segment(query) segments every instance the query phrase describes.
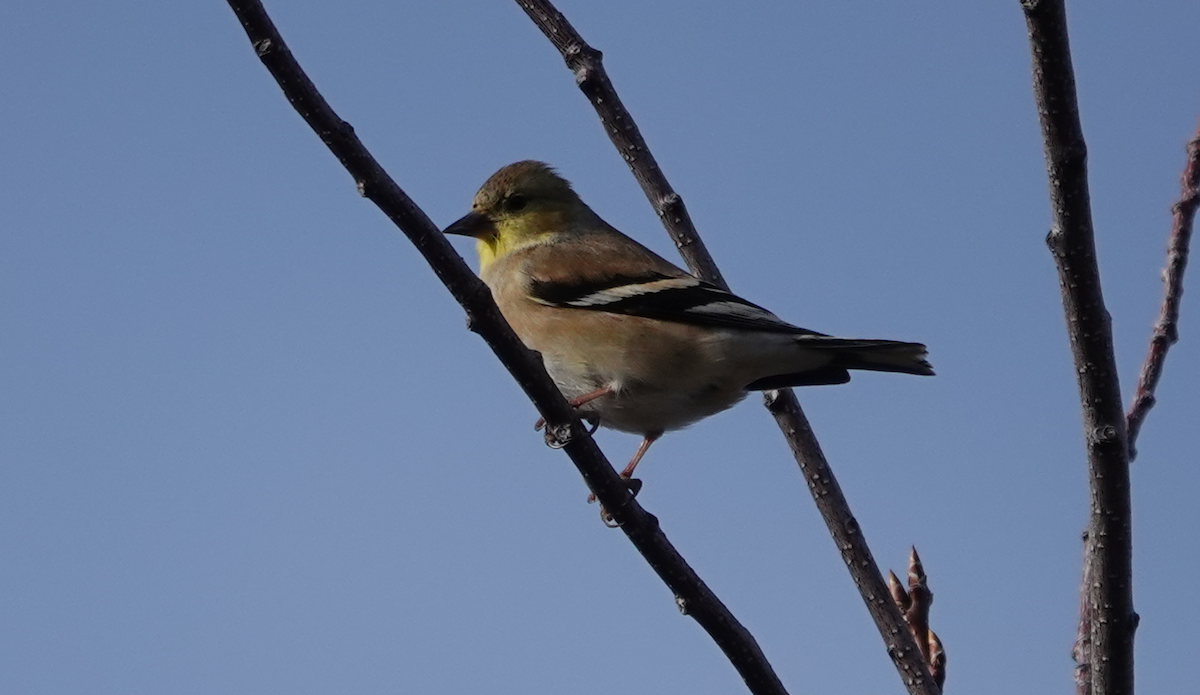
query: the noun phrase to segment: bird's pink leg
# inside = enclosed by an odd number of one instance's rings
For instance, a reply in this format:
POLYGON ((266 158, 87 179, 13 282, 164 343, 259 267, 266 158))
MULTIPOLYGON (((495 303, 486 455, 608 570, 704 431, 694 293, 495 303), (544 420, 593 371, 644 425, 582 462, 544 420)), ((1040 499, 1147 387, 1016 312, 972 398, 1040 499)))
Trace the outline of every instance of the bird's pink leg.
MULTIPOLYGON (((658 438, 662 436, 662 432, 650 432, 647 436, 642 438, 642 443, 637 445, 637 451, 634 451, 634 456, 629 461, 629 465, 625 467, 624 471, 620 472, 620 477, 628 483, 630 491, 636 495, 638 490, 642 490, 641 480, 634 480, 634 470, 642 460, 642 456, 646 456, 646 452, 654 442, 658 441, 658 438)), ((597 500, 594 491, 592 495, 588 495, 588 504, 591 504, 597 500)), ((601 516, 605 516, 604 510, 601 510, 601 516)))
MULTIPOLYGON (((573 408, 577 408, 600 397, 610 394, 613 390, 611 386, 606 386, 591 392, 573 398, 568 401, 573 408)), ((535 423, 535 430, 540 431, 545 425, 545 418, 539 418, 535 423)))
POLYGON ((634 471, 636 467, 651 445, 655 441, 662 435, 662 431, 649 433, 645 436, 639 446, 632 458, 620 475, 623 479, 631 479, 634 471))
MULTIPOLYGON (((620 477, 624 479, 635 497, 641 487, 641 481, 631 478, 634 470, 652 443, 662 435, 661 431, 646 434, 626 468, 620 473, 620 477)), ((601 505, 600 514, 603 523, 611 528, 615 528, 618 526, 611 515, 601 505)), ((596 497, 594 493, 588 497, 588 503, 596 502, 596 497)))

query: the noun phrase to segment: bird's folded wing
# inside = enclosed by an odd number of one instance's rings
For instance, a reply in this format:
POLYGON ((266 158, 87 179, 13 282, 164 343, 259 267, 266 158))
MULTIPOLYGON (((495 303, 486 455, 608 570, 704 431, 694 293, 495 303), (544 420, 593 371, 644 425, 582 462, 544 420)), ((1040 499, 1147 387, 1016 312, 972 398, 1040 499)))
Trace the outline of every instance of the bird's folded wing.
POLYGON ((812 336, 822 335, 790 324, 763 308, 717 287, 687 275, 673 277, 657 271, 631 275, 595 275, 555 280, 533 278, 530 287, 530 295, 535 301, 550 306, 625 314, 679 323, 812 336))
POLYGON ((529 296, 543 305, 637 316, 678 323, 809 336, 824 335, 791 325, 763 308, 689 274, 629 237, 607 227, 608 234, 582 234, 556 244, 530 248, 525 258, 529 296))

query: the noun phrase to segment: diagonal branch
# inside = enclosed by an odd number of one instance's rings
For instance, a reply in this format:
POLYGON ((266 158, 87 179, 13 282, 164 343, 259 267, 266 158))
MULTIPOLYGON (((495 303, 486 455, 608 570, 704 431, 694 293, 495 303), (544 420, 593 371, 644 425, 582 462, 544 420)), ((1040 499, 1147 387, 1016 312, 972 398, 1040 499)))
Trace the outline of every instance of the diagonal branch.
POLYGON ((1161 377, 1167 352, 1178 339, 1177 326, 1183 290, 1183 277, 1187 262, 1194 218, 1200 203, 1200 126, 1187 146, 1187 159, 1181 179, 1181 198, 1172 206, 1173 218, 1169 237, 1166 265, 1163 271, 1164 291, 1159 317, 1154 326, 1148 354, 1142 367, 1134 398, 1127 416, 1127 429, 1131 462, 1136 456, 1136 439, 1148 413, 1155 403, 1155 390, 1161 377))
POLYGON ((1086 167, 1086 148, 1080 124, 1063 0, 1022 0, 1032 53, 1034 94, 1042 127, 1053 220, 1047 242, 1056 262, 1080 394, 1087 453, 1090 489, 1089 554, 1087 611, 1090 615, 1090 669, 1093 695, 1133 695, 1133 641, 1137 620, 1132 601, 1132 557, 1129 450, 1113 349, 1110 318, 1104 304, 1096 258, 1086 167))
POLYGON ((694 275, 725 289, 729 288, 697 232, 682 199, 670 185, 612 84, 602 63, 602 53, 586 43, 561 13, 550 2, 542 0, 516 0, 518 4, 556 47, 575 76, 577 84, 593 105, 614 145, 631 170, 694 275))
POLYGON ((475 276, 425 214, 386 173, 358 139, 350 125, 340 119, 299 66, 258 0, 227 0, 242 24, 256 52, 296 109, 353 177, 359 191, 377 205, 406 234, 467 313, 469 326, 485 340, 547 421, 547 432, 552 432, 606 509, 676 597, 679 606, 709 633, 733 664, 754 694, 787 694, 754 639, 702 581, 664 535, 656 519, 638 504, 550 379, 534 353, 525 348, 502 317, 485 285, 475 276))
POLYGON ((799 466, 813 498, 860 594, 910 695, 939 695, 941 690, 931 678, 918 646, 897 606, 890 598, 890 593, 849 505, 792 390, 786 389, 765 393, 766 407, 775 418, 799 466))
MULTIPOLYGON (((890 599, 889 590, 832 471, 792 390, 768 391, 764 401, 785 436, 825 522, 905 684, 912 695, 936 695, 941 689, 932 681, 916 643, 896 605, 890 599)), ((519 5, 560 52, 582 90, 596 110, 612 142, 626 161, 695 275, 726 288, 726 284, 687 215, 681 199, 668 184, 632 118, 619 99, 601 63, 602 53, 588 45, 561 13, 548 0, 516 0, 519 5)))

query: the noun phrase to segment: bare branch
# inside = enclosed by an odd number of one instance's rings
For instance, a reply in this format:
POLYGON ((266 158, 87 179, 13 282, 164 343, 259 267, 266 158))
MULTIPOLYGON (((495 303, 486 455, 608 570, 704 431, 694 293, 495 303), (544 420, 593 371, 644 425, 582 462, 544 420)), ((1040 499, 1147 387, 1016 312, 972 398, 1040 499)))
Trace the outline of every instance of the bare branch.
MULTIPOLYGON (((857 522, 792 390, 766 392, 765 403, 785 436, 824 520, 905 684, 911 695, 937 695, 941 689, 931 680, 918 648, 898 608, 889 599, 888 589, 857 522)), ((668 184, 628 111, 624 108, 601 64, 601 52, 589 46, 556 8, 546 0, 516 0, 558 50, 605 125, 606 132, 635 175, 693 273, 707 281, 727 288, 723 279, 690 220, 680 198, 668 184)))
POLYGON ((1129 457, 1131 461, 1136 457, 1136 439, 1148 413, 1155 403, 1155 390, 1161 377, 1168 349, 1178 340, 1177 326, 1183 290, 1183 277, 1187 262, 1194 218, 1200 203, 1200 125, 1187 146, 1187 158, 1181 179, 1181 197, 1172 207, 1173 216, 1166 263, 1163 273, 1164 295, 1158 319, 1154 325, 1148 353, 1142 368, 1134 397, 1127 416, 1127 428, 1129 444, 1129 457))
POLYGON ((858 524, 792 390, 788 389, 765 393, 766 405, 783 433, 815 502, 862 598, 910 695, 938 695, 941 689, 931 679, 917 644, 897 606, 889 598, 889 591, 858 524))
POLYGON ((351 174, 359 191, 377 205, 408 237, 466 311, 470 327, 484 339, 533 402, 589 486, 643 556, 676 596, 677 604, 709 633, 734 665, 753 693, 781 695, 786 692, 753 638, 703 582, 664 536, 656 519, 637 503, 546 373, 535 354, 527 350, 505 322, 485 285, 474 275, 420 208, 398 187, 356 137, 352 128, 338 117, 299 66, 258 0, 227 0, 242 24, 256 52, 295 108, 351 174))
POLYGON ((1056 263, 1080 392, 1091 492, 1089 531, 1094 552, 1089 556, 1091 583, 1088 600, 1090 614, 1092 691, 1096 695, 1131 695, 1133 691, 1133 639, 1137 620, 1132 601, 1132 553, 1128 443, 1115 362, 1109 316, 1104 304, 1096 258, 1086 168, 1086 149, 1080 124, 1063 0, 1025 0, 1022 4, 1026 16, 1033 61, 1033 87, 1043 133, 1053 220, 1047 241, 1056 263))
POLYGON ((682 199, 672 188, 662 172, 628 111, 624 107, 610 80, 602 63, 602 53, 586 43, 564 16, 549 2, 541 0, 516 0, 518 4, 559 51, 576 78, 577 85, 593 105, 610 139, 628 165, 693 274, 723 288, 729 289, 716 264, 697 233, 682 199))

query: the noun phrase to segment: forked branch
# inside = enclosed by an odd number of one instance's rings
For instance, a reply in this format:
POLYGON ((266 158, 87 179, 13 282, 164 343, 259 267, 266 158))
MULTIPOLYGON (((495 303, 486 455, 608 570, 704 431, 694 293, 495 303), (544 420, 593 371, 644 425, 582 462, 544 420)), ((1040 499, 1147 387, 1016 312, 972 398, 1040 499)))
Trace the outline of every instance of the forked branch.
POLYGON ((533 402, 589 486, 643 556, 675 595, 679 606, 708 632, 745 680, 752 693, 782 695, 786 692, 753 638, 702 581, 663 534, 656 519, 637 503, 533 354, 525 348, 505 322, 485 285, 474 275, 426 215, 387 174, 357 138, 352 128, 339 118, 299 66, 258 0, 227 0, 243 26, 256 52, 295 108, 350 173, 360 192, 374 203, 405 233, 467 313, 470 327, 483 338, 533 402))
MULTIPOLYGON (((821 514, 905 684, 911 695, 936 695, 941 689, 932 681, 916 643, 896 605, 890 599, 888 588, 832 471, 792 390, 768 391, 764 401, 783 432, 821 514)), ((588 45, 558 10, 547 0, 516 0, 519 5, 560 52, 568 67, 575 73, 577 83, 595 109, 613 143, 636 177, 694 275, 725 288, 727 286, 686 213, 681 197, 669 186, 632 118, 622 104, 604 70, 601 52, 588 45)))

